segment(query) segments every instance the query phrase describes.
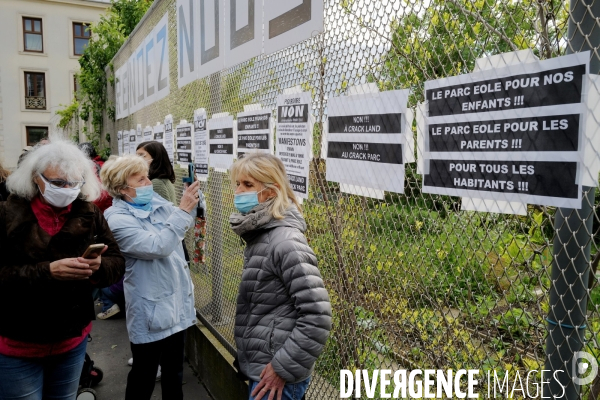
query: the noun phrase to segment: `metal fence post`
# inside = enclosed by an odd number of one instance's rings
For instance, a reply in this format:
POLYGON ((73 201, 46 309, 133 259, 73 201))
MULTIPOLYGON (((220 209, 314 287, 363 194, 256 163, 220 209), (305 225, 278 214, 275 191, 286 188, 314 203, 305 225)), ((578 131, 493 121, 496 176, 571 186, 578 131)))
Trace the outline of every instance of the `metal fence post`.
MULTIPOLYGON (((223 317, 223 235, 224 225, 223 212, 222 208, 216 208, 213 206, 208 220, 211 243, 210 247, 211 251, 212 295, 210 304, 208 306, 209 313, 212 317, 211 321, 214 325, 220 323, 223 317)), ((211 75, 210 80, 210 92, 211 116, 222 111, 221 89, 221 72, 211 75)), ((211 179, 213 188, 216 190, 216 198, 213 198, 213 204, 222 204, 223 200, 223 183, 225 174, 221 172, 213 171, 211 179)))
MULTIPOLYGON (((588 298, 588 288, 592 235, 594 215, 593 211, 595 187, 583 187, 582 208, 578 210, 565 208, 557 208, 554 225, 555 233, 553 245, 554 254, 551 275, 551 285, 549 297, 548 332, 546 343, 546 353, 545 370, 555 371, 563 370, 556 374, 556 380, 550 375, 545 376, 544 381, 550 381, 549 385, 544 387, 545 391, 544 395, 561 396, 564 386, 564 400, 579 399, 581 388, 572 381, 572 364, 574 353, 583 349, 588 298)), ((600 1, 572 0, 570 7, 567 54, 588 50, 592 50, 592 58, 590 62, 590 73, 600 72, 600 61, 594 53, 600 43, 600 35, 595 17, 600 17, 600 1)))

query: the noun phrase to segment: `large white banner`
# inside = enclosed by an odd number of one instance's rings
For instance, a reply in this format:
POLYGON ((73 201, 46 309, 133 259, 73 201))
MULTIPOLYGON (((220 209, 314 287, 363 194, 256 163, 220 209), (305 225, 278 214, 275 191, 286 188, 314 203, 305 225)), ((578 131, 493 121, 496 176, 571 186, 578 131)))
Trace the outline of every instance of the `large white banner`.
POLYGON ((323 2, 318 0, 263 0, 224 0, 177 0, 176 6, 178 78, 178 87, 184 86, 197 79, 202 79, 222 69, 241 63, 261 54, 264 41, 264 54, 269 54, 300 42, 323 31, 323 2))
POLYGON ((121 119, 169 95, 169 68, 168 45, 168 14, 165 14, 151 32, 137 48, 125 63, 115 71, 115 96, 116 118, 121 119))

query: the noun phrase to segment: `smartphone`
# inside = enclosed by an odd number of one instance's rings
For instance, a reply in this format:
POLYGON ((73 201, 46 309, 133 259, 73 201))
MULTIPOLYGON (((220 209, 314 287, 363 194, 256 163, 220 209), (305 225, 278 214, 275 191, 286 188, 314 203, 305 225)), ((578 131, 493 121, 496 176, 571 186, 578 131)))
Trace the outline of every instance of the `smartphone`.
POLYGON ((188 167, 188 176, 182 178, 184 190, 192 184, 195 180, 194 169, 194 164, 189 162, 188 167))
POLYGON ((93 244, 88 247, 82 256, 82 258, 91 259, 97 258, 98 257, 105 246, 105 244, 101 243, 99 244, 93 244))

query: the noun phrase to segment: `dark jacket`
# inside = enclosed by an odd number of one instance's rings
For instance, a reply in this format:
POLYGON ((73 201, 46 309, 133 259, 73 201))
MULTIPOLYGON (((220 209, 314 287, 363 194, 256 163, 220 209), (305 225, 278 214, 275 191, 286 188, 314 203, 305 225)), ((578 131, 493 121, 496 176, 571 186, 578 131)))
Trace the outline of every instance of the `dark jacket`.
POLYGON ((291 206, 282 220, 273 219, 264 225, 241 235, 247 244, 244 254, 244 266, 237 302, 235 325, 235 336, 239 366, 242 373, 254 381, 260 381, 260 374, 266 365, 271 362, 275 372, 288 383, 296 383, 304 380, 311 375, 317 358, 321 354, 330 330, 332 312, 328 294, 318 269, 316 256, 309 246, 303 233, 306 229, 306 223, 296 207, 291 206))
POLYGON ((84 327, 95 317, 91 286, 105 287, 118 281, 124 273, 125 261, 101 212, 95 205, 78 199, 72 204, 72 208, 62 229, 55 236, 50 236, 40 227, 28 201, 14 195, 5 202, 0 203, 0 287, 0 336, 26 342, 49 343, 80 336, 84 327), (102 265, 89 279, 64 281, 51 278, 49 264, 56 260, 81 256, 89 245, 96 243, 104 243, 109 247, 102 257, 102 265))

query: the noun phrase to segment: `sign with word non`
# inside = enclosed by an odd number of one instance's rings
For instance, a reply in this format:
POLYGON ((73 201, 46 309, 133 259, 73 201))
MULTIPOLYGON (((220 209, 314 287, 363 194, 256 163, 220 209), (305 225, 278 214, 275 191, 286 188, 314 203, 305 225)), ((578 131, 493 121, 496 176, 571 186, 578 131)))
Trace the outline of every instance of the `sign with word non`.
POLYGON ((187 167, 189 163, 191 163, 193 159, 193 144, 192 133, 194 128, 193 125, 186 122, 184 122, 177 125, 176 130, 176 161, 180 166, 187 167))
POLYGON ((584 85, 588 68, 589 53, 579 53, 546 60, 512 65, 426 82, 425 86, 427 103, 424 119, 424 158, 423 192, 475 198, 573 208, 581 208, 581 187, 578 183, 582 162, 584 85))
POLYGON ((150 33, 144 39, 130 57, 127 62, 115 71, 115 95, 116 119, 124 118, 145 107, 167 96, 170 90, 169 75, 168 14, 165 14, 150 33))
POLYGON ((261 152, 273 154, 273 132, 272 111, 267 109, 243 112, 237 114, 237 159, 242 158, 244 154, 248 153, 261 152))
POLYGON ((165 117, 164 124, 164 135, 163 144, 167 152, 169 159, 173 165, 174 161, 174 143, 173 122, 173 118, 171 114, 170 114, 165 117))
POLYGON ((399 90, 329 98, 328 106, 327 157, 326 162, 327 168, 326 177, 328 181, 399 193, 404 193, 404 148, 406 140, 406 113, 409 90, 399 90))
POLYGON ((201 108, 194 111, 193 127, 194 127, 193 135, 194 149, 194 166, 196 177, 200 180, 206 181, 209 175, 208 160, 209 160, 208 145, 207 116, 205 109, 201 108))
POLYGON ((224 170, 228 170, 233 163, 235 154, 234 150, 235 136, 235 129, 233 116, 224 116, 219 118, 212 118, 207 121, 208 136, 209 144, 209 166, 215 168, 224 170))
POLYGON ((313 126, 311 122, 311 94, 307 92, 290 94, 282 94, 277 97, 277 137, 276 154, 283 162, 292 188, 296 195, 301 198, 308 199, 309 177, 313 126))

